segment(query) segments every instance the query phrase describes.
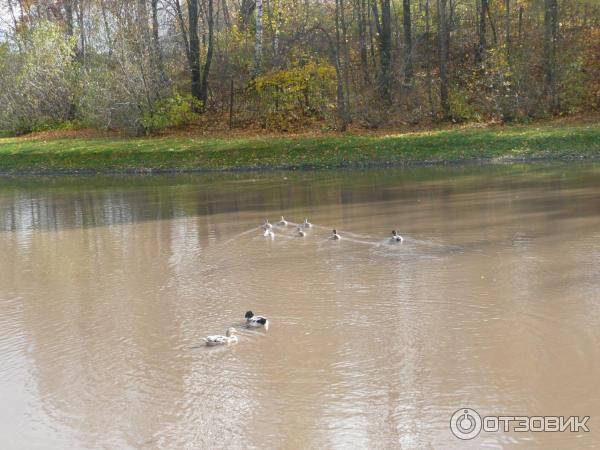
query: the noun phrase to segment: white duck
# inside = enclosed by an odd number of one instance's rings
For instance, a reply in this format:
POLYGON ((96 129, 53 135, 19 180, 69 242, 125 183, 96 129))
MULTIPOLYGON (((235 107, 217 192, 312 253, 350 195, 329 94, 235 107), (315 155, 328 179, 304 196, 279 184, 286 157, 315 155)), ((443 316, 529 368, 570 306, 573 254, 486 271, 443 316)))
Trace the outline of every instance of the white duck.
POLYGON ((263 236, 269 238, 274 239, 275 236, 274 232, 270 229, 266 229, 264 232, 263 236))
POLYGON ((333 234, 331 238, 331 239, 336 240, 340 240, 341 238, 342 237, 338 234, 336 229, 333 229, 333 234))
POLYGON ((390 240, 393 242, 403 242, 403 237, 398 234, 397 234, 396 230, 393 230, 392 232, 392 236, 390 240))
POLYGON ((268 219, 265 219, 263 226, 264 229, 267 230, 272 229, 272 225, 269 221, 268 219))
POLYGON ((254 327, 264 326, 265 329, 268 329, 269 325, 269 322, 267 318, 263 316, 259 316, 255 315, 252 311, 247 311, 245 315, 246 321, 247 326, 254 327))
POLYGON ((306 232, 303 231, 299 225, 297 228, 297 236, 301 237, 305 237, 306 236, 306 232))
POLYGON ((284 216, 281 216, 281 220, 278 223, 279 226, 286 226, 288 225, 288 221, 286 220, 285 220, 284 216))
POLYGON ((225 345, 237 343, 239 338, 234 334, 238 331, 234 328, 228 328, 225 336, 219 335, 214 335, 205 337, 204 340, 207 346, 221 345, 225 345))
POLYGON ((308 220, 308 218, 305 218, 304 220, 303 227, 306 228, 311 228, 312 226, 312 225, 308 220))

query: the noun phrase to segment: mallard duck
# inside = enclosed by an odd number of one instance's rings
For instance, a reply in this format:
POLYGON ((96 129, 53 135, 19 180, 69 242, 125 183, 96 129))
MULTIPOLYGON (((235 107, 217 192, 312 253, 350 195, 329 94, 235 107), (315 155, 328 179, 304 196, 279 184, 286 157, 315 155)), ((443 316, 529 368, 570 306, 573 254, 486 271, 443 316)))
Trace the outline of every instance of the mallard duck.
POLYGON ((299 225, 297 228, 297 235, 300 237, 304 237, 306 236, 306 232, 303 231, 299 225))
POLYGON ((228 328, 225 336, 219 335, 208 336, 204 338, 204 340, 207 346, 221 345, 225 345, 237 343, 239 338, 234 334, 238 331, 234 328, 228 328))
POLYGON ((263 226, 263 227, 265 230, 269 230, 272 229, 272 225, 269 221, 268 219, 265 219, 263 226))
POLYGON ((311 228, 312 226, 312 225, 308 220, 308 218, 305 218, 303 224, 304 228, 311 228))
POLYGON ((254 315, 255 314, 251 311, 247 311, 245 315, 246 321, 247 326, 255 327, 264 326, 265 329, 268 329, 269 325, 269 321, 266 317, 254 315))
POLYGON ((281 219, 278 223, 279 226, 286 226, 288 225, 288 221, 285 220, 284 216, 281 216, 281 219))
POLYGON ((342 237, 338 234, 336 229, 333 229, 333 234, 331 238, 331 239, 336 240, 340 240, 341 238, 342 237))
POLYGON ((270 229, 266 229, 264 232, 263 236, 269 238, 274 239, 275 236, 274 232, 270 229))
POLYGON ((396 230, 393 230, 392 233, 391 241, 394 242, 403 242, 403 237, 398 234, 397 234, 396 230))

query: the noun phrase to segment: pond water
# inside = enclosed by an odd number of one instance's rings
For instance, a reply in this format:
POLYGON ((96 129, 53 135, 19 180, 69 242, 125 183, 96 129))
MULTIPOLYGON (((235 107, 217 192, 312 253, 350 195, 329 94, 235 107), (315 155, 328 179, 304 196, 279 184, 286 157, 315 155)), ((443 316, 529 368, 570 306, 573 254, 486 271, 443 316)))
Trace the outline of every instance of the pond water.
POLYGON ((600 165, 571 164, 283 173, 108 177, 0 178, 0 447, 13 449, 120 448, 415 448, 599 448, 600 435, 600 165), (540 433, 484 432, 469 442, 453 437, 449 425, 452 413, 462 407, 474 408, 482 416, 587 415, 589 432, 540 433), (265 239, 258 227, 265 216, 275 223, 282 214, 294 223, 308 216, 314 225, 303 239, 294 235, 294 227, 275 228, 275 239, 265 239), (202 336, 224 333, 232 325, 238 328, 239 343, 222 349, 202 346, 202 336), (269 331, 244 328, 244 313, 249 309, 270 319, 269 331), (406 238, 401 245, 387 241, 393 228, 406 238), (328 240, 334 227, 343 239, 328 240))

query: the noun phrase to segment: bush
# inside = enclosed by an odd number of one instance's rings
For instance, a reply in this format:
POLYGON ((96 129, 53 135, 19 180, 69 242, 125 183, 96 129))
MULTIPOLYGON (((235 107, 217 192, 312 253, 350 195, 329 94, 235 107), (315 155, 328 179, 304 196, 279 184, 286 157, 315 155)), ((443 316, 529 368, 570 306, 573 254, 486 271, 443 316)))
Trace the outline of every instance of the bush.
POLYGON ((470 121, 479 121, 481 118, 474 106, 469 102, 468 93, 460 90, 457 86, 452 86, 449 92, 449 96, 450 108, 453 120, 457 122, 470 121))
POLYGON ((159 122, 153 124, 152 119, 155 112, 165 108, 174 91, 168 87, 168 79, 160 78, 156 69, 149 64, 135 65, 135 52, 129 50, 122 53, 116 61, 111 61, 104 55, 97 55, 93 58, 88 58, 86 71, 82 75, 82 89, 78 96, 77 115, 85 126, 104 129, 119 130, 136 135, 148 133, 149 129, 161 129, 159 122))
POLYGON ((267 128, 286 129, 296 124, 303 126, 307 118, 326 119, 333 117, 335 109, 335 95, 336 81, 335 68, 327 63, 319 63, 312 61, 304 65, 295 66, 286 70, 275 71, 256 78, 255 83, 255 88, 259 100, 262 125, 267 128))
POLYGON ((58 25, 43 20, 38 26, 22 34, 20 42, 21 52, 12 52, 6 44, 0 50, 0 115, 0 127, 18 134, 54 128, 73 119, 75 87, 77 83, 78 68, 74 61, 74 53, 75 43, 74 39, 66 38, 58 25))
POLYGON ((577 113, 600 108, 600 55, 600 29, 591 29, 583 32, 580 41, 571 48, 564 50, 570 53, 567 63, 563 61, 563 77, 560 90, 563 109, 570 113, 577 113))
POLYGON ((170 128, 181 128, 197 120, 199 116, 196 111, 202 110, 202 102, 194 98, 190 95, 183 97, 177 93, 172 96, 164 100, 160 100, 155 103, 153 110, 145 113, 142 120, 142 123, 146 133, 152 134, 159 133, 170 128))
POLYGON ((512 68, 507 59, 506 48, 502 46, 486 51, 482 66, 475 70, 465 70, 458 78, 458 82, 452 87, 450 95, 451 109, 453 118, 458 121, 470 121, 493 120, 509 121, 514 119, 516 100, 514 68, 512 68))

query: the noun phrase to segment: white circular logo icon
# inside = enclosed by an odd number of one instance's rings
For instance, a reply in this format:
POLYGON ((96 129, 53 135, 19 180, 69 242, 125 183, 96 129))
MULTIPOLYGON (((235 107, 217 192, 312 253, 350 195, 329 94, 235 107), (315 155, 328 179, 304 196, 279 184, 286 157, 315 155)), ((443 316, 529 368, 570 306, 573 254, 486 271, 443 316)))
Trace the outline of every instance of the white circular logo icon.
POLYGON ((482 420, 479 414, 475 410, 468 408, 463 408, 458 410, 451 416, 450 423, 450 427, 453 434, 458 438, 464 440, 469 440, 475 438, 480 432, 482 428, 482 420))

